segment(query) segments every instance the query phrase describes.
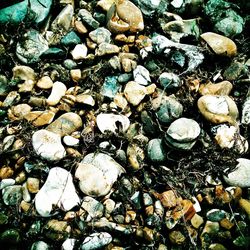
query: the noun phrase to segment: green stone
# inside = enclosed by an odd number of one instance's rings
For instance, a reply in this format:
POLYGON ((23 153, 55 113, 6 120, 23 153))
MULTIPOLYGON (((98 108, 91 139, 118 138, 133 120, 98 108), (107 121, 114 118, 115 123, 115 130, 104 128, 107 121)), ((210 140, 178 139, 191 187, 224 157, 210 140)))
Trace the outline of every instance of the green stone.
POLYGON ((106 76, 103 85, 101 89, 101 94, 106 97, 110 98, 114 98, 115 96, 118 92, 121 87, 119 83, 118 82, 118 77, 116 76, 106 76))
POLYGON ((16 185, 12 186, 9 186, 4 188, 3 191, 3 200, 6 205, 19 205, 23 197, 23 187, 20 185, 16 185))
POLYGON ((74 31, 71 31, 65 35, 61 40, 61 44, 64 46, 68 47, 69 46, 74 46, 81 43, 81 39, 80 38, 74 31))
POLYGON ((21 238, 19 231, 15 229, 8 229, 6 230, 0 234, 0 242, 8 244, 18 244, 20 242, 21 238))
POLYGON ((248 236, 238 236, 233 242, 234 245, 238 247, 244 247, 246 248, 250 246, 250 237, 248 236))
POLYGON ((208 211, 207 215, 207 219, 210 221, 214 222, 218 222, 225 218, 226 216, 226 212, 223 210, 217 209, 213 209, 209 211, 208 211))
POLYGON ((0 212, 0 225, 2 225, 7 224, 8 220, 8 216, 7 216, 2 212, 0 212))
POLYGON ((153 139, 149 141, 147 148, 147 153, 148 157, 151 161, 156 163, 160 162, 164 162, 166 159, 166 151, 164 147, 162 139, 153 139))
POLYGON ((10 88, 8 84, 8 78, 7 80, 6 76, 2 75, 0 75, 0 96, 3 95, 7 95, 10 88))
POLYGON ((243 76, 246 75, 247 72, 248 74, 248 70, 247 66, 239 62, 234 62, 224 71, 223 76, 224 78, 229 81, 233 81, 238 79, 243 76))
POLYGON ((155 135, 160 132, 159 129, 159 128, 156 123, 152 120, 151 116, 149 115, 147 111, 143 111, 142 113, 141 111, 141 120, 143 125, 143 129, 146 133, 151 135, 155 135))
POLYGON ((64 60, 63 64, 65 68, 69 70, 73 69, 77 67, 77 64, 74 60, 70 59, 65 59, 67 60, 64 60))
POLYGON ((52 47, 50 48, 44 52, 41 56, 41 58, 53 59, 57 59, 64 58, 66 55, 66 51, 62 49, 56 47, 52 47))

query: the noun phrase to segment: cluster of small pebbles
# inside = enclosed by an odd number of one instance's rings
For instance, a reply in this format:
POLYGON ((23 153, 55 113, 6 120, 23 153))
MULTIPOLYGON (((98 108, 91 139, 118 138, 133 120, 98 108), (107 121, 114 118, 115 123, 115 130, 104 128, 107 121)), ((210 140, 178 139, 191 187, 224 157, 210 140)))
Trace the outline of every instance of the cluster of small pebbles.
POLYGON ((47 249, 80 250, 102 249, 111 250, 134 249, 209 249, 213 250, 246 249, 250 246, 250 172, 249 135, 250 115, 249 32, 249 4, 240 1, 190 0, 171 1, 159 0, 102 0, 96 1, 56 0, 21 0, 0 3, 0 140, 0 243, 8 249, 22 249, 43 250, 47 249))

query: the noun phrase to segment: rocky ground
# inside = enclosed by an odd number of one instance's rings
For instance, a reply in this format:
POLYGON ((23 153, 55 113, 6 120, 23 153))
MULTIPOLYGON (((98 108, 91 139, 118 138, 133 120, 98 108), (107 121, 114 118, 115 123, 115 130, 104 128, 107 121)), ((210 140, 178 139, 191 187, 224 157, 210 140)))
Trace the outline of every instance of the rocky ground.
POLYGON ((34 250, 55 249, 104 249, 108 250, 137 249, 211 249, 215 250, 234 249, 249 249, 250 241, 250 164, 249 143, 250 105, 249 77, 250 57, 250 5, 244 1, 202 0, 102 0, 98 1, 50 0, 25 0, 0 3, 0 187, 0 242, 4 249, 30 249, 34 250))

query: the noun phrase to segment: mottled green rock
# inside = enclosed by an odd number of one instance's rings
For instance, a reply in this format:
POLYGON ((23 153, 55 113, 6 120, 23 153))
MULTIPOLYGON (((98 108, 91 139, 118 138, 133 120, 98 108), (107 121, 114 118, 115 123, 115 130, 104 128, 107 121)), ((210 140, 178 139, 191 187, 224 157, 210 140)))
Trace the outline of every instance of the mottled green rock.
POLYGON ((71 59, 68 59, 64 60, 63 64, 65 68, 70 70, 76 68, 77 67, 77 63, 73 60, 71 59))
POLYGON ((223 76, 226 80, 231 81, 237 80, 241 77, 245 75, 248 71, 248 70, 247 66, 239 62, 234 62, 224 71, 223 76))
POLYGON ((233 242, 235 246, 239 247, 243 247, 247 249, 248 246, 249 248, 250 244, 250 237, 248 236, 238 236, 233 242))
POLYGON ((42 241, 37 241, 33 243, 31 247, 31 250, 49 250, 50 248, 48 244, 46 242, 42 241))
POLYGON ((153 139, 149 141, 147 148, 147 153, 148 157, 151 161, 156 163, 160 162, 164 162, 166 159, 166 151, 164 147, 162 139, 153 139))
POLYGON ((210 221, 214 222, 218 222, 222 220, 222 219, 226 217, 226 212, 223 210, 217 209, 213 209, 207 212, 207 219, 210 221))
POLYGON ((158 125, 156 124, 148 113, 147 111, 143 111, 142 113, 141 111, 141 120, 143 125, 143 129, 147 134, 154 135, 158 135, 156 134, 160 132, 158 125))
POLYGON ((66 55, 66 51, 60 48, 54 47, 52 47, 50 48, 44 52, 41 56, 41 59, 45 58, 48 59, 55 59, 64 58, 66 55))
POLYGON ((29 5, 29 0, 26 0, 7 7, 0 10, 0 24, 8 24, 17 25, 21 23, 26 18, 30 21, 36 24, 39 24, 43 22, 47 17, 50 11, 52 4, 52 0, 43 0, 42 2, 38 0, 30 0, 30 8, 29 5))
POLYGON ((118 92, 121 87, 119 83, 118 82, 118 77, 116 76, 108 76, 104 78, 106 79, 105 80, 101 89, 101 94, 106 97, 113 98, 118 92))
POLYGON ((0 242, 7 244, 9 246, 11 244, 18 244, 20 242, 21 238, 19 231, 15 229, 8 229, 6 230, 0 234, 0 242))
POLYGON ((0 212, 0 225, 2 225, 7 224, 8 220, 8 216, 6 215, 2 212, 0 212))
POLYGON ((4 188, 3 191, 3 200, 6 205, 19 205, 23 197, 23 187, 20 185, 12 185, 14 186, 9 186, 4 188))
POLYGON ((3 95, 7 95, 10 87, 9 88, 8 82, 8 78, 7 80, 6 76, 2 75, 0 75, 0 96, 3 95))

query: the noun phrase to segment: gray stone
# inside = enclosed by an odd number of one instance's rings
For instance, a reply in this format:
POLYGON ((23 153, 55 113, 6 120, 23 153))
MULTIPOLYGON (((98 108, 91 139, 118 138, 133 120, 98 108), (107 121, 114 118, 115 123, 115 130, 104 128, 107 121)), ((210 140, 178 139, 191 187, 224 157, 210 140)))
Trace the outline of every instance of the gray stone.
POLYGON ((100 44, 104 42, 109 43, 111 42, 111 32, 107 29, 103 27, 99 27, 101 28, 98 28, 94 30, 89 33, 89 37, 93 40, 92 41, 98 44, 100 44))
POLYGON ((85 9, 80 9, 78 15, 81 19, 83 23, 87 24, 89 26, 93 29, 97 29, 99 26, 100 25, 98 21, 94 19, 91 13, 85 9))
POLYGON ((31 29, 26 33, 24 34, 23 39, 24 39, 22 42, 18 42, 16 48, 16 54, 17 56, 23 63, 28 64, 36 63, 36 62, 40 61, 40 56, 49 48, 48 43, 38 31, 33 29, 31 29))
POLYGON ((64 60, 63 64, 65 68, 71 70, 71 69, 75 69, 77 67, 77 63, 71 59, 68 59, 64 60))
POLYGON ((161 86, 165 89, 169 89, 176 88, 180 87, 182 84, 181 80, 177 74, 165 72, 163 73, 159 76, 158 82, 159 81, 161 86))

